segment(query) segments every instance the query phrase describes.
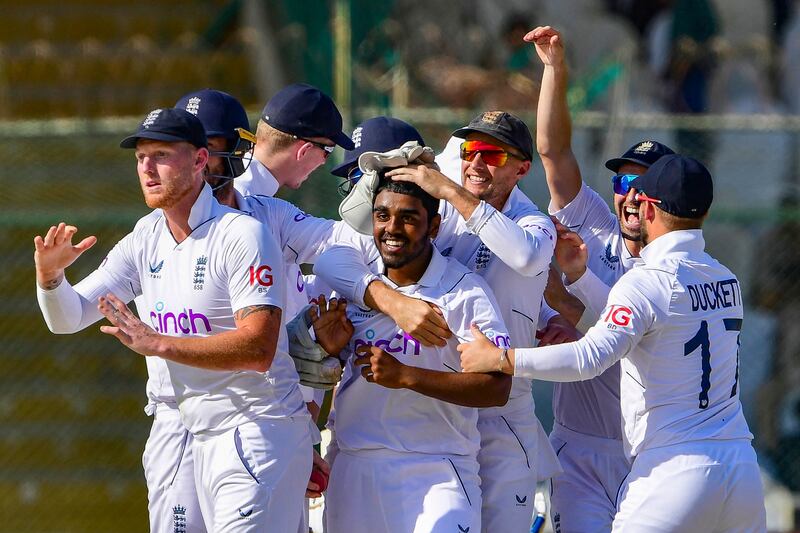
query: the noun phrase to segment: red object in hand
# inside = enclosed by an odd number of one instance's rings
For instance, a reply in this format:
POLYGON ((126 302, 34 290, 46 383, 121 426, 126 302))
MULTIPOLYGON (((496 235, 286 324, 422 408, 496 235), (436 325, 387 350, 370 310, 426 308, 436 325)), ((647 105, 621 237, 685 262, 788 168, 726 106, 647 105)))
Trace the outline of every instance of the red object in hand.
POLYGON ((328 475, 315 467, 312 471, 310 478, 310 481, 316 484, 320 487, 318 492, 324 492, 328 485, 328 475))

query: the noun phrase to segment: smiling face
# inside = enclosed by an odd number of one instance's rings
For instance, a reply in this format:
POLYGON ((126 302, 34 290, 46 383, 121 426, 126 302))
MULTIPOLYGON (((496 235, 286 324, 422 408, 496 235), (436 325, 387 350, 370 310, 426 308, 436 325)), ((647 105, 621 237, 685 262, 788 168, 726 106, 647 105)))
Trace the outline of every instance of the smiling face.
POLYGON ((401 270, 400 274, 415 281, 419 279, 427 267, 432 249, 432 240, 438 230, 439 218, 438 213, 430 220, 422 201, 416 197, 384 189, 376 196, 373 206, 373 238, 386 268, 388 277, 399 283, 393 276, 393 271, 401 270))
POLYGON ((497 209, 502 209, 511 192, 521 178, 525 176, 530 169, 531 162, 523 160, 518 150, 484 133, 474 132, 466 136, 466 140, 478 140, 489 143, 509 152, 509 156, 503 166, 492 166, 485 163, 482 156, 478 153, 471 162, 462 160, 461 164, 462 178, 462 186, 478 198, 485 201, 497 209))
POLYGON ((137 162, 137 170, 146 204, 151 208, 169 209, 179 203, 195 189, 199 182, 199 170, 205 166, 207 159, 207 150, 197 148, 186 142, 168 142, 142 139, 137 144, 135 154, 137 162))
MULTIPOLYGON (((622 236, 627 240, 638 241, 641 239, 641 223, 639 215, 639 203, 634 199, 636 191, 635 189, 636 181, 633 181, 632 188, 628 191, 627 195, 614 194, 614 206, 619 222, 622 236)), ((641 175, 648 169, 645 166, 633 163, 625 163, 618 168, 617 174, 622 175, 626 174, 641 175)))

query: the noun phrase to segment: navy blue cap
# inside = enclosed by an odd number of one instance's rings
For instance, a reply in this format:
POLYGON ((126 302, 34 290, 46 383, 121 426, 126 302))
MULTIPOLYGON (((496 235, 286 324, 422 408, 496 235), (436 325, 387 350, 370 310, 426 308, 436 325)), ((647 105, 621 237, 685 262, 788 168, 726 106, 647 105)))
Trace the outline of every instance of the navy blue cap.
POLYGON ((668 213, 684 218, 700 218, 708 212, 713 199, 713 183, 710 173, 703 164, 692 158, 676 154, 672 154, 661 157, 642 175, 637 178, 634 185, 637 190, 652 198, 660 200, 656 206, 668 213))
POLYGON ((199 118, 205 129, 207 137, 222 137, 238 139, 237 127, 250 131, 249 121, 245 110, 240 102, 234 97, 227 93, 211 89, 204 89, 184 95, 173 107, 186 110, 199 118))
POLYGON ((303 138, 314 137, 324 137, 347 150, 352 150, 354 146, 353 142, 342 130, 342 116, 331 98, 320 90, 308 84, 299 83, 290 85, 282 89, 269 100, 263 109, 261 118, 270 126, 282 132, 303 138))
POLYGON ((398 148, 408 141, 416 141, 424 147, 425 143, 420 133, 411 125, 399 119, 385 116, 378 116, 366 120, 353 129, 352 140, 355 147, 351 150, 346 151, 343 163, 334 168, 331 172, 335 176, 346 177, 350 168, 357 165, 359 156, 366 152, 386 152, 398 148))
POLYGON ((659 142, 651 140, 645 140, 634 145, 625 152, 621 157, 608 160, 605 165, 608 169, 616 173, 623 164, 627 163, 631 163, 649 167, 664 155, 670 155, 675 153, 671 148, 659 142))
POLYGON ((509 113, 500 111, 490 111, 483 113, 472 119, 468 126, 459 129, 453 132, 452 136, 465 139, 469 133, 477 132, 484 133, 519 150, 527 161, 533 159, 533 143, 530 131, 525 123, 517 117, 509 113))
POLYGON ((199 148, 207 148, 207 140, 204 126, 196 116, 182 109, 170 108, 156 109, 150 112, 140 125, 136 133, 127 137, 120 142, 120 148, 135 148, 139 139, 149 139, 170 142, 187 142, 199 148))

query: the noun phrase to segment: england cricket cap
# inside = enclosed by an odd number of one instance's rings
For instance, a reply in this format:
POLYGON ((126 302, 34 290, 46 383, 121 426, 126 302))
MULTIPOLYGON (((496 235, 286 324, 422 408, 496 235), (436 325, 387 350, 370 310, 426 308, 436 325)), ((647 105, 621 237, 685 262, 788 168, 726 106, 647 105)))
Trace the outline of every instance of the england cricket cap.
POLYGON ((378 116, 364 121, 353 130, 352 139, 354 145, 353 149, 346 151, 343 162, 331 171, 334 176, 346 177, 349 170, 358 164, 359 156, 366 152, 385 152, 398 148, 408 141, 417 141, 420 145, 425 146, 423 138, 413 126, 399 119, 382 116, 378 116))
POLYGON ((466 138, 470 133, 477 132, 486 134, 519 150, 523 155, 525 160, 533 160, 533 143, 530 131, 525 123, 517 117, 509 113, 500 111, 489 111, 481 114, 474 118, 468 125, 453 132, 452 136, 466 138))
POLYGON ((261 118, 270 126, 280 131, 300 138, 321 137, 329 139, 346 150, 354 149, 354 143, 342 130, 342 116, 331 98, 317 88, 307 84, 299 83, 290 85, 282 89, 269 100, 263 109, 261 118))
POLYGON ((671 148, 659 142, 650 140, 645 140, 634 145, 630 148, 620 157, 608 160, 605 165, 608 169, 614 172, 618 172, 619 168, 626 163, 631 163, 649 167, 663 156, 676 153, 671 148))
POLYGON ((205 130, 200 120, 194 115, 182 109, 170 108, 156 109, 150 112, 139 126, 136 133, 127 137, 120 142, 120 148, 136 148, 137 142, 141 139, 148 139, 169 142, 187 142, 199 148, 207 148, 207 139, 205 130))
POLYGON ((249 131, 250 127, 248 117, 241 103, 234 97, 227 93, 211 89, 205 89, 186 94, 175 104, 175 108, 183 109, 193 114, 199 118, 205 129, 207 137, 222 137, 238 139, 239 135, 235 129, 240 128, 249 131))
POLYGON ((660 157, 648 170, 635 181, 635 188, 649 197, 659 200, 657 207, 670 214, 684 218, 700 218, 708 212, 713 200, 713 183, 710 173, 703 164, 692 158, 675 154, 660 157))

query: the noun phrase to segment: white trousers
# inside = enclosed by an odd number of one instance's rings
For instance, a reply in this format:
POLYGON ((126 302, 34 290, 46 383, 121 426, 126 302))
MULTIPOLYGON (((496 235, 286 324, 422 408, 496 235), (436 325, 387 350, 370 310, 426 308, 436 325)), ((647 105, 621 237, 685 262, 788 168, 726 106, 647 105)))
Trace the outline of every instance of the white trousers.
POLYGON ((153 422, 143 455, 143 464, 148 493, 148 508, 151 533, 206 533, 195 484, 192 450, 192 435, 183 427, 177 407, 166 404, 156 404, 153 422))
POLYGON ((754 450, 748 441, 696 441, 688 443, 647 450, 638 455, 634 461, 630 474, 623 485, 612 531, 616 533, 650 532, 713 533, 766 533, 766 517, 763 488, 754 450))
POLYGON ((551 479, 551 517, 554 528, 562 533, 609 533, 616 511, 616 498, 621 485, 630 471, 630 464, 624 452, 622 441, 586 435, 572 431, 555 423, 550 439, 551 444, 556 451, 564 473, 551 479))
POLYGON ((523 411, 516 414, 503 415, 479 418, 478 427, 481 437, 481 446, 478 456, 483 501, 482 506, 482 531, 486 533, 502 532, 507 533, 529 533, 533 518, 533 502, 538 478, 537 473, 539 458, 539 423, 533 412, 523 411))
POLYGON ((380 450, 356 453, 340 450, 336 456, 326 494, 325 533, 477 533, 480 528, 481 496, 477 462, 472 458, 449 455, 441 456, 412 453, 397 453, 380 450))
POLYGON ((196 435, 194 440, 195 474, 203 514, 208 530, 217 533, 237 532, 282 533, 296 533, 301 517, 301 510, 312 464, 312 448, 308 418, 301 417, 296 419, 262 419, 241 425, 236 428, 215 436, 196 435))

